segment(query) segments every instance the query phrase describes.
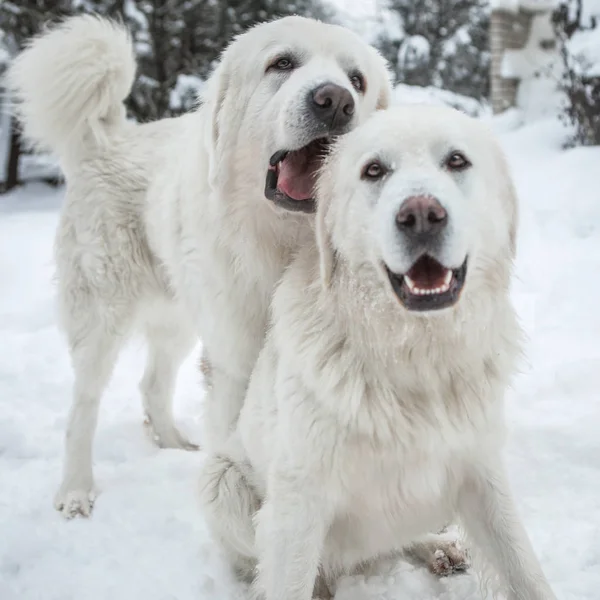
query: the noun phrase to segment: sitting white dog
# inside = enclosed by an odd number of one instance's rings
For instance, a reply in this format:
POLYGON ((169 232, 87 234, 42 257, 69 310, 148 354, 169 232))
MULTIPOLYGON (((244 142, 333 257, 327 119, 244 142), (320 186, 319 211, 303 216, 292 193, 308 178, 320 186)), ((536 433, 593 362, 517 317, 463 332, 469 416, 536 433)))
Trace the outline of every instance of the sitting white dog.
POLYGON ((497 573, 510 600, 554 600, 513 503, 501 455, 505 434, 502 396, 515 370, 521 335, 509 297, 517 218, 516 198, 502 153, 483 124, 448 108, 408 107, 382 112, 339 141, 323 168, 319 185, 315 244, 303 247, 279 284, 272 304, 272 327, 253 374, 238 427, 223 451, 208 458, 202 474, 202 496, 211 528, 234 559, 237 568, 256 572, 255 591, 268 600, 309 600, 314 594, 324 596, 337 576, 354 571, 380 557, 392 555, 443 523, 458 519, 497 573))

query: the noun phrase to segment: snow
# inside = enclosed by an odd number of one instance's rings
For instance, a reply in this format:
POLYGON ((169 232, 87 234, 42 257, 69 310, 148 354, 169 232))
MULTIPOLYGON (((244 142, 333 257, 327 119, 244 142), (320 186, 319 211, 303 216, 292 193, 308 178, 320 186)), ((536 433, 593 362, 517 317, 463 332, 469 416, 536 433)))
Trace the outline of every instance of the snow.
POLYGON ((185 74, 179 74, 175 85, 170 94, 170 102, 169 106, 171 110, 178 111, 183 111, 191 109, 196 105, 202 89, 205 84, 203 80, 196 76, 185 74))
POLYGON ((522 10, 526 10, 530 12, 541 12, 552 11, 560 2, 560 0, 520 0, 519 5, 522 10))
POLYGON ((353 30, 370 43, 374 43, 380 35, 387 31, 387 37, 393 39, 399 38, 401 29, 395 14, 387 8, 387 0, 328 0, 327 3, 334 9, 336 21, 353 30))
POLYGON ((429 59, 431 49, 428 39, 421 35, 408 36, 404 39, 399 48, 397 61, 401 69, 414 69, 426 65, 429 59))
POLYGON ((600 0, 584 0, 582 7, 582 23, 586 30, 577 30, 568 43, 569 50, 575 59, 573 66, 581 72, 583 76, 594 77, 600 77, 600 0), (589 28, 592 20, 594 20, 599 24, 593 29, 589 28))
POLYGON ((517 13, 519 9, 520 0, 490 0, 490 6, 491 10, 496 11, 500 11, 512 13, 517 13))
POLYGON ((477 101, 476 99, 461 95, 432 86, 426 86, 428 87, 399 84, 394 89, 392 100, 393 104, 422 104, 445 105, 455 108, 471 116, 482 116, 489 114, 490 110, 488 106, 477 101))
POLYGON ((584 75, 590 77, 600 77, 600 29, 597 28, 592 30, 578 31, 569 42, 569 49, 575 59, 573 66, 580 71, 584 75))
POLYGON ((558 4, 558 0, 490 0, 490 6, 493 11, 500 11, 512 13, 516 13, 520 10, 526 10, 532 12, 543 12, 551 10, 558 4))
MULTIPOLYGON (((4 600, 130 600, 241 600, 242 596, 215 545, 209 539, 196 496, 196 480, 204 454, 156 449, 144 435, 137 386, 143 367, 144 354, 142 344, 133 341, 123 354, 103 402, 95 449, 95 471, 101 492, 92 518, 64 521, 51 505, 60 476, 63 434, 68 410, 72 375, 65 346, 57 329, 53 305, 52 240, 64 191, 32 183, 0 200, 0 597, 4 600)), ((523 126, 518 112, 513 111, 490 121, 499 134, 512 167, 521 201, 521 224, 514 299, 529 337, 526 366, 508 397, 508 420, 511 432, 507 452, 510 474, 522 514, 537 553, 560 600, 597 600, 600 587, 600 396, 600 312, 598 306, 600 259, 600 205, 597 199, 597 167, 600 162, 600 148, 561 149, 568 134, 554 117, 523 126)), ((472 573, 438 581, 423 570, 400 562, 370 577, 341 580, 336 600, 482 600, 478 584, 472 573)), ((202 411, 202 388, 194 364, 198 347, 183 366, 176 393, 178 425, 194 439, 199 439, 202 411)))

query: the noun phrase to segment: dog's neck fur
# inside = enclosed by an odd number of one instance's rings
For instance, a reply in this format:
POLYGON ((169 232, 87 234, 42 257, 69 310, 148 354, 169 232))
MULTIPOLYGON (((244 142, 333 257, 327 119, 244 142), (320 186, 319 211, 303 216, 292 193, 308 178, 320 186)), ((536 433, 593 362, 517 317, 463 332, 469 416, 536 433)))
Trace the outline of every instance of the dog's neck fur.
POLYGON ((383 394, 403 402, 439 401, 443 404, 456 404, 458 413, 487 411, 484 400, 502 400, 488 397, 490 388, 505 389, 515 371, 514 356, 518 354, 520 332, 508 295, 508 272, 505 286, 481 276, 470 284, 483 286, 475 295, 467 288, 456 307, 443 313, 428 316, 411 314, 400 306, 380 273, 370 264, 351 265, 339 258, 329 287, 322 284, 318 267, 318 251, 313 247, 303 249, 285 276, 275 298, 274 309, 278 326, 273 335, 287 337, 285 346, 290 347, 290 336, 295 337, 292 345, 301 356, 315 356, 313 364, 298 366, 311 380, 306 382, 323 397, 335 397, 342 393, 366 398, 383 394), (344 390, 343 376, 332 377, 332 373, 342 374, 351 370, 363 373, 364 390, 344 390), (306 289, 300 297, 291 296, 294 289, 306 289), (303 352, 302 347, 311 345, 312 352, 303 352), (287 291, 287 280, 295 280, 287 291), (337 368, 328 368, 333 361, 337 368), (492 381, 503 385, 491 386, 492 381), (486 382, 483 387, 476 382, 486 382))
POLYGON ((288 264, 297 248, 304 244, 311 229, 312 215, 289 212, 278 208, 265 197, 264 188, 268 164, 259 162, 263 153, 260 144, 251 145, 252 136, 242 128, 237 135, 236 141, 231 150, 220 158, 221 169, 235 163, 236 168, 229 173, 218 178, 219 186, 213 190, 212 208, 218 211, 239 230, 241 238, 239 258, 242 263, 248 252, 248 243, 255 243, 257 249, 263 256, 263 263, 252 268, 258 273, 262 268, 280 270, 280 265, 270 265, 274 257, 284 265, 288 264), (281 251, 275 256, 272 251, 274 243, 281 251), (268 242, 270 247, 261 252, 261 246, 268 242), (252 190, 250 199, 248 195, 248 189, 252 190))
MULTIPOLYGON (((511 319, 513 315, 508 295, 508 287, 502 283, 486 279, 479 281, 469 281, 456 307, 427 315, 407 311, 395 297, 382 272, 369 262, 353 265, 342 259, 338 259, 334 276, 328 289, 324 287, 321 293, 323 297, 329 297, 336 308, 336 316, 343 324, 343 328, 357 341, 357 346, 375 354, 372 358, 396 357, 398 353, 403 353, 408 345, 414 352, 421 352, 430 362, 436 360, 436 349, 442 340, 447 344, 481 356, 496 351, 503 340, 493 334, 492 321, 511 319), (476 295, 470 288, 476 285, 480 288, 476 295), (473 329, 479 332, 477 337, 472 335, 473 329)), ((469 276, 473 279, 477 276, 471 272, 469 276)))

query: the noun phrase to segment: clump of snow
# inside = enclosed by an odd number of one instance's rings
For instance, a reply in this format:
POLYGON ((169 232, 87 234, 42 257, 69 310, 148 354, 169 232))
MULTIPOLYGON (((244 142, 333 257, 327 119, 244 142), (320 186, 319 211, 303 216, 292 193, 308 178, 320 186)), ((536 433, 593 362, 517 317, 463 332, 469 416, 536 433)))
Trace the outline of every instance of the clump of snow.
POLYGON ((140 30, 144 30, 148 28, 148 23, 146 15, 136 6, 136 2, 133 0, 125 0, 123 9, 126 17, 137 26, 140 30))
POLYGON ((178 75, 175 87, 170 91, 170 109, 176 111, 183 111, 191 109, 197 104, 197 100, 200 96, 201 91, 205 84, 203 80, 196 76, 184 74, 178 75))
POLYGON ((568 42, 567 46, 570 53, 574 60, 572 62, 574 69, 581 74, 588 77, 600 77, 600 1, 597 8, 597 12, 590 14, 588 18, 583 20, 583 25, 589 28, 589 22, 590 18, 596 18, 598 25, 596 28, 591 28, 577 31, 568 42))
POLYGON ((425 67, 429 59, 431 50, 429 41, 423 35, 413 35, 405 38, 400 45, 397 59, 400 69, 406 69, 413 70, 421 66, 425 67))

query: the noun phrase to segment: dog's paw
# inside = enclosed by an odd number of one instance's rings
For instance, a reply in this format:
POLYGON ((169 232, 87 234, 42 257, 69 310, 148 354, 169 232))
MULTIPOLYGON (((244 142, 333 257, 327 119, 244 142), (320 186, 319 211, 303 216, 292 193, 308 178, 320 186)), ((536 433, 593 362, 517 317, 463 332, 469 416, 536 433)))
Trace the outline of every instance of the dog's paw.
POLYGON ((462 548, 457 541, 440 542, 439 546, 435 551, 431 559, 428 563, 429 570, 434 574, 438 576, 448 576, 455 573, 466 571, 470 565, 470 560, 468 550, 462 548))
POLYGON ((201 448, 190 441, 172 424, 162 427, 158 427, 146 414, 144 425, 152 441, 161 449, 180 449, 188 451, 197 451, 201 448))
POLYGON ((55 497, 54 504, 55 508, 67 519, 71 519, 77 516, 89 517, 91 515, 97 494, 93 488, 88 490, 84 489, 72 489, 66 490, 61 488, 55 497))

